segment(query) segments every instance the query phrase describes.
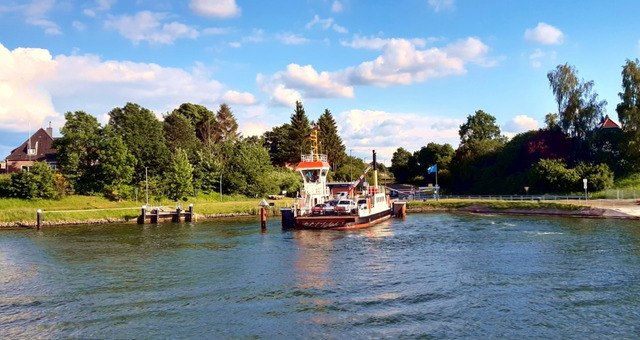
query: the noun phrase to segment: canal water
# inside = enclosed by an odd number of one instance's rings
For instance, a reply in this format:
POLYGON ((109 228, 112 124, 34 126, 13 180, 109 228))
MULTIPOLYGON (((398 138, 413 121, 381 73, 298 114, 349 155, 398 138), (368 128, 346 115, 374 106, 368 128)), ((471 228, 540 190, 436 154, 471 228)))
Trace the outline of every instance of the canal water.
POLYGON ((396 338, 400 337, 467 338, 637 338, 640 334, 640 223, 629 221, 442 214, 411 214, 404 220, 392 220, 368 229, 353 231, 282 231, 276 218, 268 221, 268 231, 262 234, 257 219, 214 221, 175 225, 89 225, 32 230, 0 231, 0 338, 396 338))

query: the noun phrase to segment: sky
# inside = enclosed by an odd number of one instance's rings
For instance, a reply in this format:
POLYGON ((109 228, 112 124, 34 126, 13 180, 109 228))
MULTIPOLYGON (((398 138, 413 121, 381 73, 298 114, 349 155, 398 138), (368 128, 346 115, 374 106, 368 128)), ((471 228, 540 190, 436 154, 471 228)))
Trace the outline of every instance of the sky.
POLYGON ((459 146, 458 127, 479 109, 493 115, 505 136, 543 127, 545 114, 558 111, 546 75, 558 65, 568 63, 576 68, 581 79, 594 81, 599 98, 607 101, 606 112, 617 122, 615 108, 619 100, 622 67, 626 60, 640 57, 640 25, 636 22, 640 4, 637 0, 596 1, 432 0, 182 0, 0 0, 0 157, 4 157, 28 138, 29 133, 51 124, 57 137, 66 112, 83 111, 96 116, 101 124, 108 123, 108 112, 131 101, 153 111, 160 119, 184 102, 200 104, 215 112, 223 102, 231 107, 243 136, 257 135, 290 121, 297 99, 302 101, 308 118, 315 121, 328 108, 333 115, 348 153, 370 161, 372 149, 377 151, 379 160, 389 165, 393 152, 401 146, 412 153, 431 142, 459 146))

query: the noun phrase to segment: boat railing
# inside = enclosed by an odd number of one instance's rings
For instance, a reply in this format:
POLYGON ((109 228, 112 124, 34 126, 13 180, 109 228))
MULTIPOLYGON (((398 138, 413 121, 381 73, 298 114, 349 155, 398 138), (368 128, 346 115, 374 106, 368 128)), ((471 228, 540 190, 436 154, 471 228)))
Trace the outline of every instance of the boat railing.
POLYGON ((301 161, 304 162, 310 162, 319 161, 328 162, 328 158, 326 154, 307 154, 305 155, 301 155, 301 161))

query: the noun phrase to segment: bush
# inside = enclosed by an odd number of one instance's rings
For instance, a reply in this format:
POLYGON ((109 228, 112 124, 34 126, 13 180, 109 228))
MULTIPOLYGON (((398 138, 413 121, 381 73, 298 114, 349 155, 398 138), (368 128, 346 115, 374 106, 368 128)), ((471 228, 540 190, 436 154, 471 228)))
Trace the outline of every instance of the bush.
POLYGON ((592 191, 599 191, 607 189, 613 186, 614 179, 614 175, 613 171, 609 167, 609 166, 603 163, 597 165, 586 163, 580 163, 575 169, 581 178, 587 178, 588 189, 592 191))
POLYGON ((544 192, 552 192, 563 193, 580 190, 579 184, 580 176, 576 170, 567 168, 565 163, 561 160, 543 159, 536 163, 532 169, 531 178, 535 181, 533 186, 537 191, 544 192))
POLYGON ((0 174, 0 197, 10 197, 10 191, 11 179, 10 175, 6 174, 0 174))

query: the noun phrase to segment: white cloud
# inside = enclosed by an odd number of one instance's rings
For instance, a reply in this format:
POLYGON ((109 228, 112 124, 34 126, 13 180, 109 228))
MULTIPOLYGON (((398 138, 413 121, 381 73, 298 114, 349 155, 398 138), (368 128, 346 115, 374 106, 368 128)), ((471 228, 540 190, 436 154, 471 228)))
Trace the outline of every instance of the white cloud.
POLYGON ((96 0, 95 2, 95 6, 88 8, 86 8, 83 12, 86 16, 93 17, 95 17, 99 12, 103 12, 108 11, 117 0, 96 0))
POLYGON ((562 44, 564 39, 564 35, 562 31, 555 27, 550 25, 543 22, 541 22, 533 29, 526 29, 524 36, 525 40, 541 44, 548 45, 555 45, 562 44))
POLYGON ((248 105, 252 105, 256 103, 256 99, 254 95, 250 93, 246 92, 241 92, 230 90, 226 91, 222 97, 222 101, 223 101, 229 104, 248 105))
POLYGON ((532 118, 526 115, 517 115, 512 119, 506 122, 503 129, 503 133, 510 138, 514 136, 519 133, 533 130, 537 130, 539 127, 539 122, 532 118))
MULTIPOLYGON (((477 38, 469 38, 448 45, 442 48, 433 48, 421 50, 416 47, 426 45, 425 40, 387 39, 356 39, 350 43, 342 43, 346 46, 350 45, 359 48, 382 49, 382 54, 373 60, 363 62, 356 66, 333 72, 318 72, 310 65, 302 66, 295 64, 288 65, 287 70, 278 72, 270 77, 260 77, 260 87, 263 92, 267 92, 274 98, 274 91, 287 93, 287 99, 293 94, 307 98, 352 98, 354 94, 353 86, 358 85, 385 87, 395 85, 406 85, 418 82, 423 82, 436 78, 467 73, 465 67, 466 63, 475 63, 482 66, 494 66, 496 62, 487 57, 489 48, 477 38)), ((289 105, 290 100, 282 101, 272 101, 272 103, 289 105)))
POLYGON ((236 4, 235 0, 190 0, 189 7, 198 15, 206 17, 225 18, 233 17, 241 15, 241 8, 236 4))
POLYGON ((404 39, 388 39, 384 45, 382 55, 371 61, 364 62, 355 67, 348 68, 341 72, 349 84, 356 84, 380 86, 401 85, 406 85, 417 82, 423 82, 431 79, 453 75, 460 75, 466 73, 465 64, 472 62, 485 66, 492 66, 496 63, 486 57, 489 48, 477 38, 468 38, 441 48, 432 48, 424 50, 419 50, 414 42, 404 39))
POLYGON ((455 7, 455 1, 453 0, 428 0, 428 5, 436 12, 438 12, 446 10, 453 10, 455 7))
POLYGON ((86 25, 83 23, 79 21, 76 20, 72 22, 72 26, 78 31, 84 31, 86 29, 86 25))
POLYGON ((146 41, 157 44, 172 44, 176 39, 183 38, 195 39, 199 36, 199 32, 193 28, 184 24, 176 22, 162 23, 167 16, 166 14, 143 11, 131 16, 125 15, 108 19, 105 23, 105 27, 116 30, 124 37, 137 45, 142 41, 146 41))
POLYGON ((290 33, 285 33, 281 34, 278 34, 276 38, 282 43, 286 45, 297 45, 304 44, 309 42, 309 39, 303 37, 299 35, 290 33))
POLYGON ((174 109, 184 102, 191 102, 215 108, 223 101, 242 106, 236 113, 241 127, 247 117, 246 112, 255 109, 252 105, 256 103, 255 97, 250 93, 231 90, 215 80, 210 79, 207 72, 202 70, 202 65, 196 65, 191 72, 177 68, 163 67, 156 64, 140 63, 125 61, 105 60, 93 55, 60 55, 53 58, 48 50, 31 48, 18 48, 12 51, 0 45, 0 129, 18 132, 28 130, 29 123, 33 126, 44 126, 48 121, 61 122, 63 112, 81 110, 97 116, 102 123, 106 122, 106 113, 116 107, 121 107, 128 102, 135 102, 153 111, 159 116, 174 109))
POLYGON ((238 48, 242 46, 243 44, 248 43, 259 43, 264 41, 265 39, 264 34, 264 30, 260 29, 254 29, 251 35, 243 37, 240 41, 232 42, 228 45, 234 48, 238 48))
POLYGON ((455 147, 459 142, 458 130, 462 120, 444 117, 418 115, 411 113, 393 113, 382 111, 353 109, 339 114, 337 119, 341 137, 349 147, 360 154, 369 155, 374 146, 381 159, 389 161, 399 145, 410 151, 416 151, 430 142, 443 144, 448 143, 455 147))
POLYGON ((20 48, 10 51, 0 43, 0 103, 0 129, 25 132, 30 126, 41 126, 46 120, 59 116, 53 108, 51 94, 41 86, 42 82, 54 76, 56 64, 47 50, 41 49, 30 49, 20 48))
POLYGON ((54 22, 46 18, 49 11, 51 11, 55 4, 55 0, 35 0, 28 4, 25 9, 26 21, 28 24, 43 28, 46 35, 58 35, 62 34, 60 27, 54 22))
POLYGON ((540 68, 545 61, 552 61, 556 59, 556 51, 546 52, 539 49, 535 49, 528 57, 531 63, 532 67, 536 68, 540 68))
POLYGON ((333 18, 321 19, 318 15, 314 15, 313 19, 305 25, 305 29, 311 29, 317 26, 324 30, 331 29, 338 33, 347 33, 348 31, 346 28, 335 23, 333 18))
POLYGON ((337 13, 341 12, 344 10, 344 6, 342 2, 338 0, 334 0, 332 4, 331 9, 332 12, 337 13))
POLYGON ((258 78, 258 83, 263 92, 270 93, 272 100, 272 104, 288 106, 296 101, 301 99, 302 95, 308 98, 349 98, 353 97, 353 87, 342 84, 333 74, 326 72, 317 72, 311 65, 301 66, 297 64, 289 64, 286 70, 277 73, 267 79, 260 74, 258 78))

